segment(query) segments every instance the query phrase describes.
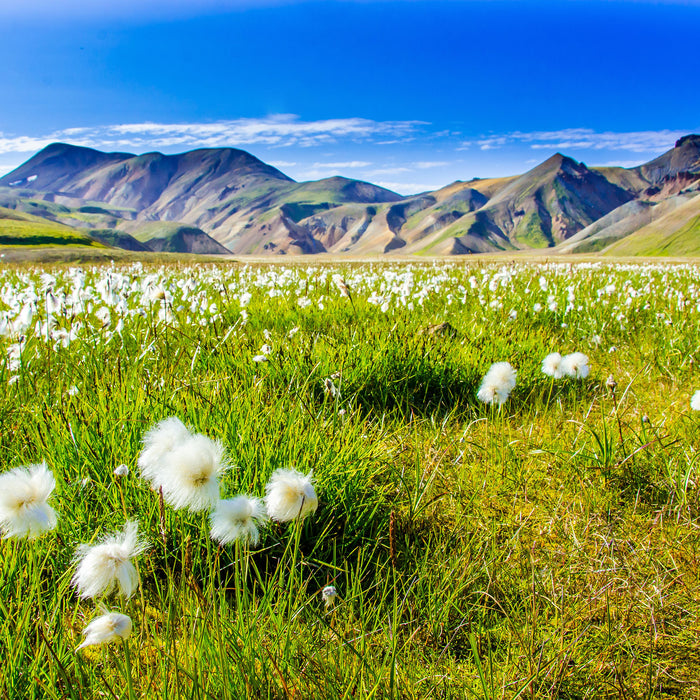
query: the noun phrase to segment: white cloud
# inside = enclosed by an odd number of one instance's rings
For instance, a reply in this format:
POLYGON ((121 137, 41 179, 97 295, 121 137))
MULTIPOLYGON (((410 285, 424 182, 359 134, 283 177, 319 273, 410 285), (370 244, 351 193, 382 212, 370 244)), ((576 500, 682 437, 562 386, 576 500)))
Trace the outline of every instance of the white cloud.
POLYGON ((644 162, 639 160, 615 160, 599 164, 596 164, 596 166, 601 167, 613 167, 632 168, 640 166, 644 162))
POLYGON ((404 166, 396 166, 394 167, 390 167, 384 168, 374 169, 368 172, 368 175, 374 176, 378 176, 395 175, 410 172, 412 172, 412 168, 404 166))
POLYGON ((491 137, 477 141, 477 143, 479 146, 480 150, 490 150, 495 148, 499 148, 507 144, 508 138, 509 137, 502 136, 498 137, 491 137))
POLYGON ((268 164, 276 168, 294 167, 298 163, 290 161, 268 161, 268 164))
POLYGON ((411 164, 414 168, 421 169, 429 169, 438 167, 442 167, 450 165, 451 163, 444 161, 419 161, 411 164))
POLYGON ((206 123, 159 123, 149 122, 88 127, 73 127, 38 136, 0 134, 0 153, 33 152, 54 141, 68 141, 74 144, 106 150, 142 150, 262 145, 269 147, 308 147, 339 142, 375 142, 380 138, 391 136, 400 140, 407 138, 424 122, 410 121, 377 121, 355 117, 351 118, 304 121, 293 115, 281 114, 259 119, 247 118, 206 123))
POLYGON ((677 139, 687 134, 691 130, 670 130, 619 132, 607 131, 597 131, 586 128, 569 128, 560 130, 524 132, 518 131, 503 135, 489 136, 476 141, 463 143, 463 149, 475 142, 481 150, 489 150, 510 145, 524 144, 535 150, 559 150, 564 151, 574 149, 625 151, 644 153, 653 153, 667 150, 673 147, 677 139))
POLYGON ((14 164, 0 164, 0 177, 1 177, 19 167, 22 163, 18 163, 14 164))
POLYGON ((362 168, 370 166, 372 162, 362 161, 348 161, 344 162, 333 162, 323 163, 319 162, 315 163, 311 166, 314 169, 331 170, 335 170, 353 168, 362 168))

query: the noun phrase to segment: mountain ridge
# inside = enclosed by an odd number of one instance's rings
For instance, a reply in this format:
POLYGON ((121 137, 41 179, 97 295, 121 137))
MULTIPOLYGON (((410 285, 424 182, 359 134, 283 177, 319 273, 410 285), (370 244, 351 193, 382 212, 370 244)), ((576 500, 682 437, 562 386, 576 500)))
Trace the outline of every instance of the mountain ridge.
POLYGON ((0 180, 0 205, 13 206, 77 228, 121 231, 138 239, 138 230, 153 222, 196 228, 213 240, 208 246, 236 254, 311 254, 320 252, 365 254, 403 253, 443 255, 548 248, 560 253, 603 249, 662 216, 676 200, 681 203, 700 194, 700 135, 690 134, 679 139, 671 150, 634 168, 590 167, 558 152, 520 176, 459 181, 433 191, 406 197, 368 182, 338 176, 300 183, 246 151, 233 148, 200 149, 169 155, 155 151, 138 155, 119 152, 108 153, 63 143, 50 144, 0 180))

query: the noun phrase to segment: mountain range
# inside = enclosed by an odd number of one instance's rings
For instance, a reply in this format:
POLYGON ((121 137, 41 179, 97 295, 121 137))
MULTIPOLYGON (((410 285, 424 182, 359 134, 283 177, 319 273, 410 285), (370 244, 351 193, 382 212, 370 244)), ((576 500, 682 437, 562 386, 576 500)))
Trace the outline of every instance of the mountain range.
POLYGON ((595 252, 622 254, 700 254, 700 134, 679 138, 672 150, 636 168, 591 167, 558 153, 520 176, 455 182, 435 191, 405 197, 371 183, 340 177, 300 183, 244 151, 230 148, 201 149, 175 155, 112 153, 61 143, 50 144, 0 181, 0 207, 75 229, 103 245, 131 249, 242 255, 309 254, 324 252, 360 255, 391 253, 447 255, 546 248, 558 253, 595 252))

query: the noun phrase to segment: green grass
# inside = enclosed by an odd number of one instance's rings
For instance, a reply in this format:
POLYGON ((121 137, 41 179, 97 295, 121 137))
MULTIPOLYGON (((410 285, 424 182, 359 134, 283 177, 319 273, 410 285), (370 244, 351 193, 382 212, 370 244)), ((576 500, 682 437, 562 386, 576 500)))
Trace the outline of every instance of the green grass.
POLYGON ((66 226, 41 219, 27 214, 23 214, 0 208, 0 246, 34 246, 77 245, 95 247, 104 247, 99 242, 95 241, 85 234, 66 226))
POLYGON ((523 217, 514 230, 513 235, 518 242, 532 248, 543 248, 550 247, 553 243, 550 236, 543 229, 541 220, 539 216, 536 212, 529 212, 523 217))
MULTIPOLYGON (((46 318, 46 284, 56 299, 73 297, 75 272, 26 267, 2 269, 0 313, 16 319, 11 303, 33 288, 38 304, 19 367, 0 362, 0 471, 45 459, 56 476, 57 529, 35 541, 0 540, 0 646, 4 651, 0 697, 285 698, 698 698, 700 683, 697 454, 700 420, 687 403, 700 384, 696 267, 494 264, 310 266, 307 259, 297 266, 141 265, 85 268, 84 309, 72 302, 55 314, 54 337, 34 336, 34 324, 46 318), (223 442, 234 466, 222 479, 222 495, 263 494, 267 478, 280 466, 314 471, 321 506, 301 527, 272 525, 250 555, 208 543, 206 517, 165 508, 163 544, 158 496, 139 478, 137 464, 142 434, 155 423, 170 415, 223 442), (95 603, 79 601, 70 587, 74 547, 120 527, 127 517, 136 518, 153 547, 138 561, 142 585, 132 600, 107 603, 130 614, 135 630, 127 643, 75 652, 82 628, 95 614, 95 603), (505 359, 518 369, 518 386, 500 410, 479 404, 474 395, 489 364, 505 359), (588 379, 552 381, 540 372, 542 358, 553 350, 587 352, 593 369, 588 379), (319 591, 330 582, 339 590, 338 606, 326 612, 319 591), (330 277, 337 270, 348 280, 353 301, 340 296, 330 277), (77 337, 64 348, 61 332, 80 322, 77 337), (266 363, 251 361, 265 342, 273 348, 266 363), (323 380, 333 375, 341 396, 326 394, 323 380), (108 326, 95 315, 103 305, 111 310, 108 326), (126 478, 112 476, 122 462, 131 468, 126 478), (609 374, 618 381, 614 395, 605 383, 609 374), (147 290, 165 288, 166 303, 147 290), (386 313, 371 295, 389 300, 386 313), (242 294, 251 295, 241 316, 242 294)), ((0 338, 3 359, 16 337, 0 338)))
POLYGON ((650 230, 643 236, 632 236, 624 239, 614 247, 614 254, 619 254, 653 256, 695 256, 700 255, 700 215, 697 215, 675 231, 671 233, 661 230, 650 230))
POLYGON ((161 238, 171 238, 177 235, 182 229, 193 228, 178 222, 164 222, 158 221, 139 225, 137 229, 130 234, 140 242, 146 242, 152 239, 161 238))

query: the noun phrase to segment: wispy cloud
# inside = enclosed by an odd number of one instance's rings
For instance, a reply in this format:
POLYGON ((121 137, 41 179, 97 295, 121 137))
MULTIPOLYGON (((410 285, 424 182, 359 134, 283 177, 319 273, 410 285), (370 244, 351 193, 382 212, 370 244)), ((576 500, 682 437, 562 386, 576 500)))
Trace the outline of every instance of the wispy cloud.
POLYGON ((21 163, 17 163, 13 164, 0 164, 0 177, 12 171, 21 165, 21 163))
POLYGON ((369 170, 367 174, 373 176, 378 176, 399 175, 405 173, 413 172, 417 170, 422 170, 449 166, 453 163, 446 161, 413 161, 402 165, 390 166, 369 170))
POLYGON ((506 134, 494 135, 464 143, 463 146, 477 145, 481 150, 489 150, 517 144, 528 145, 531 149, 558 150, 577 149, 623 151, 643 153, 653 153, 672 148, 676 140, 690 131, 687 130, 632 131, 628 132, 597 131, 585 128, 567 128, 562 130, 525 132, 517 131, 506 134))
POLYGON ((638 159, 636 160, 615 160, 597 164, 601 167, 612 167, 633 168, 638 166, 642 164, 643 160, 638 159))
POLYGON ((372 162, 362 161, 347 161, 343 162, 329 162, 325 163, 319 162, 314 163, 311 167, 314 169, 323 170, 333 170, 353 168, 362 168, 370 166, 372 162))
POLYGON ((368 175, 377 176, 396 175, 413 171, 412 167, 402 166, 393 166, 395 167, 390 167, 374 169, 368 171, 368 175))
POLYGON ((416 121, 377 121, 358 117, 305 121, 294 115, 281 114, 259 119, 250 118, 204 123, 160 123, 150 122, 110 125, 94 127, 74 127, 36 136, 0 134, 0 152, 26 152, 35 151, 54 141, 69 141, 73 144, 102 149, 127 150, 162 149, 260 145, 270 147, 309 147, 340 142, 375 142, 388 136, 398 140, 410 138, 416 129, 425 123, 416 121))
POLYGON ((414 168, 421 169, 428 169, 450 165, 450 163, 446 161, 419 161, 411 164, 414 168))

